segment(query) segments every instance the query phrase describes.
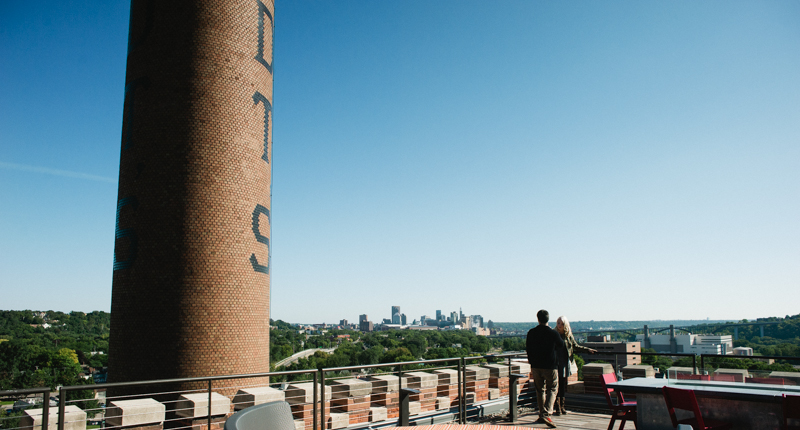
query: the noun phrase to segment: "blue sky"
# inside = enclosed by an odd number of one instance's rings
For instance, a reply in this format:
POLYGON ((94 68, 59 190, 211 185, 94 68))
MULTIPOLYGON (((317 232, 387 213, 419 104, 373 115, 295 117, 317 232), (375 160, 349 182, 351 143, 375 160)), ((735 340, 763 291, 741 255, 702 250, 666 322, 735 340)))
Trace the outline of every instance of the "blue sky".
MULTIPOLYGON (((531 321, 539 307, 576 319, 733 319, 797 314, 800 297, 800 5, 797 1, 607 2, 477 1, 334 2, 278 1, 276 10, 272 230, 272 315, 291 322, 332 322, 366 313, 374 322, 389 316, 390 305, 399 305, 411 319, 459 309, 497 321, 531 321)), ((129 5, 126 1, 79 1, 48 3, 1 1, 0 5, 0 309, 109 310, 129 5)))

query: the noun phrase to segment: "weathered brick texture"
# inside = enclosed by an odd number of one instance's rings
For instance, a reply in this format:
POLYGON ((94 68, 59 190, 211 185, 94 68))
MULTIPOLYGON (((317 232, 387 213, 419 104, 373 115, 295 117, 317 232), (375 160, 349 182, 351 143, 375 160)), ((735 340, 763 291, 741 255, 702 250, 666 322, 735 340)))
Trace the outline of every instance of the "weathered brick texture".
MULTIPOLYGON (((109 382, 185 377, 252 373, 269 371, 270 229, 272 141, 272 48, 274 0, 132 0, 122 133, 111 316, 109 382)), ((236 386, 236 381, 224 381, 219 385, 236 386)))

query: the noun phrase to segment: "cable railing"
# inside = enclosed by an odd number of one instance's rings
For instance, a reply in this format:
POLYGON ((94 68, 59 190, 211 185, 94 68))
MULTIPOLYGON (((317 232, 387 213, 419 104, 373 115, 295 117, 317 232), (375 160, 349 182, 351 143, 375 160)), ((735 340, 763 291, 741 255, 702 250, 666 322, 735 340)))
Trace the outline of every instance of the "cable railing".
MULTIPOLYGON (((209 430, 221 428, 227 418, 237 411, 258 404, 281 400, 289 403, 297 430, 312 430, 372 428, 408 425, 412 421, 434 424, 448 422, 466 423, 490 414, 507 414, 509 418, 516 421, 519 403, 536 403, 529 365, 524 351, 500 354, 313 369, 249 374, 66 386, 53 390, 45 387, 0 392, 0 398, 21 398, 25 396, 42 396, 42 406, 15 417, 0 417, 0 428, 7 430, 84 430, 96 428, 147 428, 209 430), (57 391, 57 406, 50 406, 50 395, 57 391), (95 403, 98 393, 105 393, 103 404, 95 403)), ((725 356, 672 353, 603 351, 604 355, 614 355, 614 372, 620 375, 620 356, 634 355, 677 358, 691 364, 684 372, 696 377, 720 370, 717 362, 723 359, 800 360, 800 357, 725 356)), ((782 384, 796 384, 791 377, 782 377, 782 384)), ((757 382, 754 376, 746 376, 744 382, 757 382)), ((800 386, 800 372, 795 372, 797 381, 800 386)))

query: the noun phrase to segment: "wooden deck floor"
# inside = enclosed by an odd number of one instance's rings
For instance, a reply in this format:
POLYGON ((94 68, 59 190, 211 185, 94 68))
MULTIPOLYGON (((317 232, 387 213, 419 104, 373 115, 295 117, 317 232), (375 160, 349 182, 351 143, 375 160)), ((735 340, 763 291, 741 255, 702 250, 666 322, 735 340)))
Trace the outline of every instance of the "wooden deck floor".
MULTIPOLYGON (((568 411, 567 415, 551 417, 560 430, 607 430, 611 418, 611 414, 606 414, 568 411)), ((511 423, 507 421, 495 420, 485 423, 500 426, 512 426, 532 428, 550 428, 544 424, 534 423, 539 418, 537 413, 520 415, 517 423, 511 423)), ((630 429, 634 429, 633 422, 626 422, 625 427, 630 429)), ((614 429, 619 429, 620 422, 619 420, 614 424, 614 429)))

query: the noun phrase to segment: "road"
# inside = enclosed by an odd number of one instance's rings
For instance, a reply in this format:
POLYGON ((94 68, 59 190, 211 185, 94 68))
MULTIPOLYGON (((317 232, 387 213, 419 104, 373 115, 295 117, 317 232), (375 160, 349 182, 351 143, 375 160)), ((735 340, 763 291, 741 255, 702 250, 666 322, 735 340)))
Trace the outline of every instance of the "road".
POLYGON ((294 354, 293 355, 282 360, 275 364, 276 369, 296 362, 302 358, 306 358, 312 355, 316 352, 319 351, 327 353, 332 353, 336 348, 323 349, 319 348, 314 348, 310 349, 307 349, 294 354))

